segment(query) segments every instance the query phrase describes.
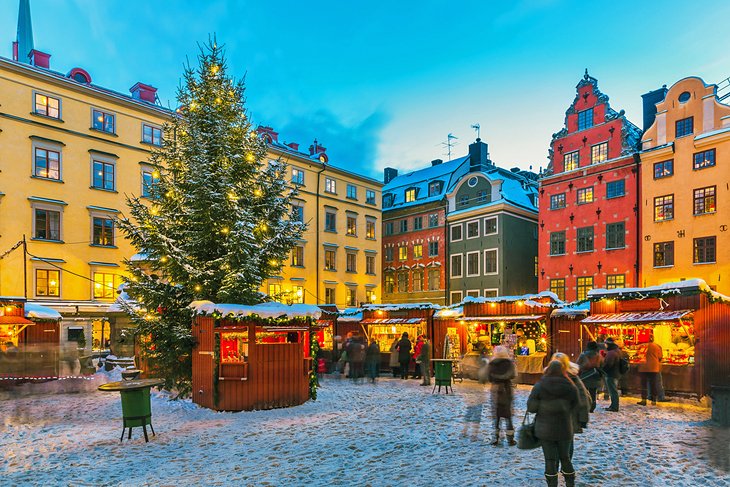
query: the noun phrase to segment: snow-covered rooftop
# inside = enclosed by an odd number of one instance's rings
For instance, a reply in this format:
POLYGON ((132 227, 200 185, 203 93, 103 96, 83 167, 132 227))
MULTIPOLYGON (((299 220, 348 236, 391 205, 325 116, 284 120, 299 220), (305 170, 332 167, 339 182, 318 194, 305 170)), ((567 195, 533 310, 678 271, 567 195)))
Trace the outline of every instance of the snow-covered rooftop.
POLYGON ((442 199, 448 190, 462 176, 468 172, 469 166, 469 155, 453 160, 407 173, 396 177, 383 187, 383 196, 391 194, 393 198, 392 206, 382 209, 385 210, 418 205, 442 199), (417 191, 416 201, 405 203, 405 191, 414 187, 417 191), (429 197, 429 182, 442 181, 440 191, 429 197))
POLYGON ((25 317, 32 319, 55 320, 61 320, 62 316, 59 312, 51 308, 37 304, 28 302, 24 305, 25 313, 25 317))
POLYGON ((430 309, 438 310, 443 308, 443 306, 431 303, 403 303, 399 304, 369 304, 363 305, 363 309, 368 310, 393 311, 407 310, 430 309))
POLYGON ((575 305, 568 305, 564 307, 555 309, 552 313, 550 317, 557 317, 584 316, 590 313, 590 302, 585 302, 575 305))
POLYGON ((202 300, 194 301, 188 306, 198 315, 209 315, 217 312, 226 317, 231 316, 235 318, 241 318, 249 316, 256 315, 262 318, 281 318, 310 317, 318 320, 322 314, 322 310, 315 305, 299 304, 288 305, 275 302, 263 303, 255 305, 225 304, 216 304, 210 301, 202 300))
POLYGON ((591 290, 587 294, 588 299, 594 300, 614 296, 622 296, 660 294, 682 294, 686 292, 699 291, 710 294, 714 300, 726 302, 730 303, 730 297, 712 290, 708 284, 703 279, 686 279, 688 280, 666 283, 650 287, 638 288, 596 289, 591 290))
POLYGON ((363 317, 363 310, 360 308, 347 308, 338 314, 338 318, 337 318, 339 322, 358 322, 362 321, 363 317))
POLYGON ((475 303, 479 304, 488 303, 494 303, 515 302, 520 301, 529 306, 546 306, 535 301, 537 299, 550 298, 558 305, 563 305, 564 303, 556 294, 550 291, 543 291, 536 294, 527 294, 519 296, 478 297, 468 296, 458 305, 461 306, 468 303, 475 303))

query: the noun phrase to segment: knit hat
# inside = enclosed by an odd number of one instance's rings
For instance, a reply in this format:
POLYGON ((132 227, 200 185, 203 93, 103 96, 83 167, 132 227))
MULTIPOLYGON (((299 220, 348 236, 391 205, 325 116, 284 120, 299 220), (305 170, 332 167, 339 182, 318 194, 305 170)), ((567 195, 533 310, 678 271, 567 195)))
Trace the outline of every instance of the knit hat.
POLYGON ((589 341, 587 344, 586 349, 589 350, 597 351, 598 349, 598 345, 596 341, 589 341))

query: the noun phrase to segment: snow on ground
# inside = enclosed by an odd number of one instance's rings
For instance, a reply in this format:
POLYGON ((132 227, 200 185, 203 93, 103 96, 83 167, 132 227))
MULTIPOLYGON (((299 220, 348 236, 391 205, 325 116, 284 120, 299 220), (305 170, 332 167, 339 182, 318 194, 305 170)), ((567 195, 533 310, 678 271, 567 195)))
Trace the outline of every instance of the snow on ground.
MULTIPOLYGON (((58 390, 60 382, 41 384, 39 394, 24 385, 19 390, 23 395, 14 401, 0 391, 0 477, 3 485, 289 485, 419 485, 544 485, 542 450, 522 451, 513 447, 488 445, 493 423, 486 403, 477 439, 462 435, 465 405, 481 402, 488 396, 483 386, 469 381, 455 385, 455 395, 431 394, 431 387, 419 387, 419 381, 381 378, 377 384, 356 385, 347 380, 324 379, 318 400, 295 408, 239 413, 219 413, 197 407, 189 401, 169 401, 166 393, 153 393, 153 424, 158 435, 145 445, 140 428, 134 431, 132 440, 120 443, 121 409, 119 394, 95 391, 99 383, 118 379, 118 371, 84 382, 85 392, 69 393, 71 380, 58 390)), ((596 412, 586 433, 576 436, 574 461, 578 474, 578 485, 622 486, 643 485, 672 486, 696 485, 717 486, 730 484, 730 430, 715 427, 709 422, 710 410, 691 404, 666 403, 656 407, 639 407, 633 397, 622 398, 621 413, 596 412)), ((520 423, 530 386, 517 387, 514 422, 520 423)))

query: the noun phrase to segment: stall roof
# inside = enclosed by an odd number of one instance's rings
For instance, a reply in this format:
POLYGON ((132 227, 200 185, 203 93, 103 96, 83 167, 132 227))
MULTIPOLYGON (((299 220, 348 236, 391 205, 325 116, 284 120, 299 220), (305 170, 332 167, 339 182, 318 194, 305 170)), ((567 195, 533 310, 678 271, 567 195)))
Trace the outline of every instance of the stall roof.
POLYGON ((463 317, 463 306, 458 306, 454 308, 444 308, 439 310, 434 313, 434 318, 441 319, 447 319, 451 318, 455 319, 459 319, 463 317))
POLYGON ((194 301, 188 306, 198 315, 208 315, 218 312, 224 317, 231 316, 239 318, 256 315, 262 318, 279 318, 284 317, 291 318, 308 316, 318 320, 322 314, 322 310, 318 307, 314 305, 298 304, 287 305, 275 302, 271 302, 254 305, 226 304, 216 304, 210 301, 201 300, 199 301, 194 301))
POLYGON ((440 305, 431 303, 402 303, 400 304, 367 304, 363 305, 363 309, 368 310, 392 311, 411 310, 422 310, 429 309, 438 310, 444 307, 440 305))
POLYGON ((358 322, 362 321, 363 317, 362 308, 348 308, 340 312, 338 317, 338 321, 343 322, 358 322))
POLYGON ((590 302, 586 302, 578 305, 571 305, 561 308, 557 308, 552 312, 551 317, 566 317, 584 316, 590 313, 590 302))
POLYGON ((421 318, 376 318, 374 319, 368 319, 362 320, 362 324, 417 324, 423 321, 421 318))
POLYGON ((59 312, 51 308, 34 303, 25 303, 24 309, 25 311, 25 317, 44 320, 61 320, 62 316, 59 312))
POLYGON ((36 323, 27 319, 23 317, 17 316, 0 316, 0 324, 5 325, 32 325, 36 323))
POLYGON ((704 280, 700 279, 688 279, 683 281, 666 283, 659 285, 641 288, 618 288, 609 290, 605 289, 596 289, 590 290, 587 294, 588 299, 594 301, 604 298, 631 298, 642 299, 648 297, 655 297, 668 296, 674 294, 694 294, 701 292, 709 294, 714 301, 718 301, 726 303, 730 303, 730 297, 724 295, 712 290, 704 280))
POLYGON ((480 297, 467 296, 459 305, 460 306, 467 303, 475 303, 479 304, 490 303, 509 303, 522 301, 529 306, 546 306, 546 305, 536 302, 535 299, 549 298, 557 305, 562 305, 563 303, 556 294, 550 291, 543 291, 536 294, 528 294, 517 296, 480 297))
POLYGON ((677 320, 693 312, 692 310, 682 310, 678 311, 663 311, 641 312, 618 313, 598 314, 591 315, 580 322, 584 323, 645 323, 663 321, 672 321, 677 320))
POLYGON ((489 322, 500 321, 509 321, 513 322, 518 321, 536 321, 540 320, 545 319, 545 315, 508 315, 504 316, 493 316, 473 317, 469 317, 463 318, 463 321, 485 321, 489 322))

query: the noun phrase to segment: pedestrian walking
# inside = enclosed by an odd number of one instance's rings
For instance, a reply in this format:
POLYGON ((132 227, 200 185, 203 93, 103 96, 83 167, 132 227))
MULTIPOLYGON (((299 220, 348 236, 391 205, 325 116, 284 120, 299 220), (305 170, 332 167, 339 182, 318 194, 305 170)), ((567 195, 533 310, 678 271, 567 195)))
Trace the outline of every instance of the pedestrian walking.
POLYGON ((354 382, 359 382, 364 376, 364 364, 366 356, 366 346, 363 337, 357 335, 352 337, 352 339, 348 345, 347 351, 347 355, 350 362, 350 376, 354 382))
POLYGON ((596 407, 596 401, 597 391, 602 382, 602 369, 603 359, 599 352, 598 344, 594 340, 587 343, 586 349, 578 358, 579 373, 580 377, 589 393, 591 400, 590 413, 594 412, 596 407))
POLYGON ((420 355, 421 349, 423 345, 423 335, 419 335, 416 340, 416 342, 413 349, 414 371, 412 379, 421 379, 421 370, 420 355))
POLYGON ((394 378, 398 377, 399 371, 400 371, 398 355, 399 354, 397 346, 400 340, 396 337, 390 347, 389 352, 390 350, 389 364, 394 378))
MULTIPOLYGON (((563 353, 558 352, 552 355, 551 361, 557 361, 561 363, 569 378, 576 388, 578 393, 578 403, 574 413, 574 434, 583 433, 583 429, 587 427, 590 417, 592 398, 584 383, 579 376, 580 369, 578 365, 570 361, 569 357, 563 353)), ((572 447, 571 449, 571 459, 572 457, 572 447)))
POLYGON ((578 391, 566 374, 561 363, 553 360, 548 366, 543 376, 533 388, 527 402, 527 408, 528 412, 536 413, 535 422, 535 435, 541 442, 545 463, 545 477, 548 487, 558 487, 558 469, 564 476, 566 487, 575 487, 575 472, 572 464, 570 452, 574 434, 573 419, 574 411, 578 404, 578 391))
POLYGON ((372 337, 369 347, 367 348, 365 362, 366 360, 366 367, 368 378, 370 379, 371 383, 375 383, 376 379, 379 374, 380 348, 376 340, 372 337))
POLYGON ((516 369, 514 363, 510 358, 510 354, 506 347, 502 346, 498 346, 494 348, 493 355, 487 366, 487 377, 491 385, 491 399, 494 419, 495 431, 495 437, 491 444, 495 446, 499 445, 500 441, 500 425, 501 419, 505 419, 506 433, 507 440, 510 446, 517 444, 514 440, 514 430, 512 418, 513 394, 512 382, 516 375, 516 369))
POLYGON ((430 364, 432 352, 431 344, 428 340, 427 335, 422 335, 421 339, 422 339, 419 353, 419 357, 420 367, 423 379, 420 385, 423 386, 430 386, 430 364))
POLYGON ((652 391, 652 405, 656 405, 656 400, 659 394, 658 385, 658 376, 661 372, 661 362, 663 358, 663 351, 661 347, 654 342, 653 334, 649 334, 649 342, 645 348, 645 356, 644 361, 640 363, 638 369, 641 380, 641 401, 637 403, 643 406, 647 406, 647 392, 650 387, 652 391))
POLYGON ((604 379, 611 402, 609 407, 604 408, 605 411, 618 412, 619 408, 618 382, 621 375, 621 354, 618 346, 610 336, 606 341, 606 355, 604 360, 603 369, 605 375, 604 379))
POLYGON ((407 332, 403 332, 402 336, 398 343, 397 347, 398 351, 398 360, 400 364, 400 371, 401 379, 408 379, 409 365, 411 358, 411 353, 412 345, 407 332))

